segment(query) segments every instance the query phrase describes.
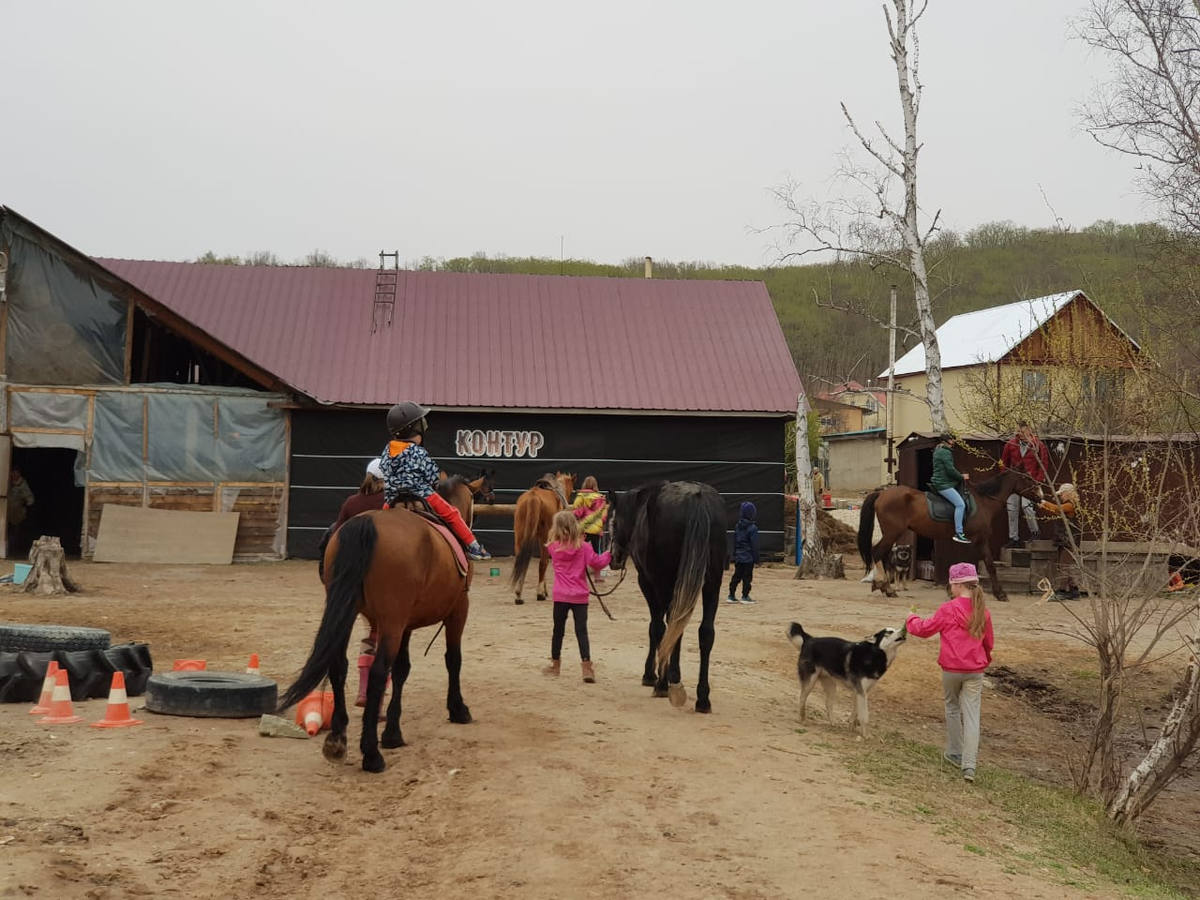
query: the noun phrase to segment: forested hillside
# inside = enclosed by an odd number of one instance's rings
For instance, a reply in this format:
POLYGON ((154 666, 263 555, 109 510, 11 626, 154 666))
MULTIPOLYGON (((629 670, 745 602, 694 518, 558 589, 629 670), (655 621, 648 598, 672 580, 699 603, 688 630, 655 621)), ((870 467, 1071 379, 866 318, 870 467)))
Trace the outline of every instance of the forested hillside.
MULTIPOLYGON (((961 235, 943 231, 928 248, 937 324, 955 314, 1072 289, 1086 290, 1132 337, 1146 338, 1143 310, 1159 308, 1169 302, 1162 281, 1155 276, 1153 258, 1165 235, 1155 226, 1100 222, 1078 231, 1039 231, 1004 223, 988 223, 961 235)), ((856 379, 865 383, 887 367, 887 331, 869 317, 830 307, 863 309, 882 323, 887 319, 889 285, 897 283, 900 325, 913 323, 911 288, 894 272, 876 270, 861 262, 841 261, 762 268, 654 260, 655 278, 761 280, 766 284, 801 376, 813 388, 823 380, 856 379)), ((568 259, 492 257, 479 253, 469 257, 420 260, 416 268, 440 271, 645 277, 641 257, 614 264, 568 259)), ((227 263, 277 261, 273 254, 256 254, 243 260, 206 255, 197 261, 227 263)), ((310 264, 337 264, 318 251, 303 262, 310 264)), ((916 341, 913 337, 900 336, 897 356, 916 341)))

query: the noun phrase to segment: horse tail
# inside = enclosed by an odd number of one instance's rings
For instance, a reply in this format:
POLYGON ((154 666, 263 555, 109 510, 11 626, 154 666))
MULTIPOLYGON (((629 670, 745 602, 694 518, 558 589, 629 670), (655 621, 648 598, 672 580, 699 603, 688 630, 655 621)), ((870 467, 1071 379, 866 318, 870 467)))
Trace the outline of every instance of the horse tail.
POLYGON ((300 674, 279 701, 278 708, 281 712, 298 702, 317 687, 328 675, 333 661, 339 653, 344 655, 358 611, 364 581, 371 564, 378 537, 376 526, 371 516, 358 516, 349 520, 337 533, 338 546, 327 589, 325 610, 311 652, 300 674))
POLYGON ((657 665, 660 671, 667 663, 675 643, 681 638, 701 594, 708 573, 709 537, 713 522, 712 510, 706 505, 702 505, 695 515, 688 515, 672 598, 668 613, 666 630, 657 648, 657 665))
POLYGON ((535 552, 541 553, 538 530, 540 503, 535 495, 529 494, 522 496, 518 502, 514 517, 514 534, 518 546, 510 579, 510 586, 514 591, 523 585, 530 562, 535 552))
POLYGON ((868 495, 864 500, 860 514, 857 544, 865 569, 870 571, 874 563, 872 556, 872 551, 875 521, 874 508, 880 492, 876 491, 868 495))

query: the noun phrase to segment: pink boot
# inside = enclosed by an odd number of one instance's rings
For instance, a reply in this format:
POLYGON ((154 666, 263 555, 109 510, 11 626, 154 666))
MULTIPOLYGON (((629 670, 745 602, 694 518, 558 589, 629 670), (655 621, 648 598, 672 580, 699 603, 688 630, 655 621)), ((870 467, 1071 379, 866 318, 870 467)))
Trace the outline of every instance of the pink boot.
POLYGON ((358 659, 359 683, 357 697, 355 704, 356 707, 365 707, 369 675, 370 669, 374 662, 375 657, 372 655, 362 654, 358 659))

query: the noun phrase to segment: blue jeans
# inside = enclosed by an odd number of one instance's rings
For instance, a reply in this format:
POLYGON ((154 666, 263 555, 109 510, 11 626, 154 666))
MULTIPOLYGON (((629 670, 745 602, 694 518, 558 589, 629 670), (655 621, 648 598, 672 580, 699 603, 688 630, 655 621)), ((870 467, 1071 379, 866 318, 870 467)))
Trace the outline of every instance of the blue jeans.
POLYGON ((954 525, 956 534, 963 534, 963 522, 966 505, 959 491, 954 488, 947 488, 939 491, 940 494, 954 506, 954 525))

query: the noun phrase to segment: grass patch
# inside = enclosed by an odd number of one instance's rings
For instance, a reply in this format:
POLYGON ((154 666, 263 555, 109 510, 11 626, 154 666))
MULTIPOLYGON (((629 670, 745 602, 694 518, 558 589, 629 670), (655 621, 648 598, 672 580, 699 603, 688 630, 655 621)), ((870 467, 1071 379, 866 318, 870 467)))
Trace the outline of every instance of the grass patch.
POLYGON ((917 811, 939 824, 936 832, 959 838, 969 852, 998 858, 1007 869, 1046 876, 1064 884, 1082 886, 1101 881, 1132 896, 1157 900, 1178 900, 1200 897, 1194 886, 1200 885, 1200 865, 1143 847, 1107 821, 1099 805, 1069 792, 985 764, 974 784, 963 783, 958 771, 943 762, 940 748, 912 741, 898 734, 889 734, 881 741, 860 746, 845 759, 848 769, 886 783, 891 794, 915 803, 917 811))

